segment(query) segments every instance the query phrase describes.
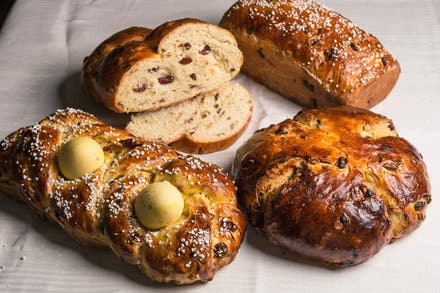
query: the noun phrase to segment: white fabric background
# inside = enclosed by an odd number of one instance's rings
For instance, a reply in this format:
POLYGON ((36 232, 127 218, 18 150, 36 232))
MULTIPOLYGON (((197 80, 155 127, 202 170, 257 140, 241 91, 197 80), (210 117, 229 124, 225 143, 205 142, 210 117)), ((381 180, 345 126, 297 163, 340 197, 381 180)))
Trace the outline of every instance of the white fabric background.
MULTIPOLYGON (((352 268, 334 271, 299 261, 271 245, 251 228, 235 261, 227 267, 219 271, 213 281, 207 284, 178 287, 162 286, 150 282, 136 267, 124 263, 107 250, 81 246, 67 236, 54 224, 38 218, 25 206, 0 193, 0 267, 0 292, 30 291, 49 292, 133 292, 137 291, 232 292, 409 292, 440 292, 440 201, 438 196, 440 169, 440 0, 383 0, 333 1, 327 0, 326 4, 336 9, 379 38, 398 58, 402 67, 402 75, 392 94, 373 110, 393 119, 401 135, 411 141, 424 156, 432 182, 433 200, 427 211, 428 217, 424 224, 411 235, 385 248, 370 261, 352 268)), ((116 125, 121 125, 125 118, 112 114, 86 99, 80 90, 79 73, 83 58, 102 40, 118 30, 135 25, 154 27, 168 20, 193 16, 216 24, 233 1, 173 0, 152 1, 130 0, 71 0, 17 0, 0 34, 0 137, 4 136, 22 126, 33 123, 60 107, 68 105, 87 110, 116 125)), ((203 156, 207 160, 229 169, 236 148, 257 129, 293 116, 301 108, 244 76, 236 79, 249 89, 255 97, 255 112, 249 129, 233 147, 224 152, 203 156)))

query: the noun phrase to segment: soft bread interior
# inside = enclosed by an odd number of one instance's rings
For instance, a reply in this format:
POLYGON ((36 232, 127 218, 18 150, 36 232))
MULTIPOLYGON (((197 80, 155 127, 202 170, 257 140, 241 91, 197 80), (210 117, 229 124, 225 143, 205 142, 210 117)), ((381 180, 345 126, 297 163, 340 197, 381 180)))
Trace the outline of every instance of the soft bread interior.
POLYGON ((209 24, 194 24, 184 24, 169 33, 162 40, 158 48, 158 55, 143 60, 136 63, 123 78, 117 91, 116 98, 118 104, 125 112, 136 112, 156 109, 189 99, 193 96, 213 90, 231 79, 239 72, 243 58, 234 38, 228 31, 209 24))
POLYGON ((136 136, 146 140, 168 144, 173 142, 184 136, 196 142, 207 143, 220 141, 230 137, 239 132, 248 122, 252 114, 252 98, 248 91, 240 85, 236 83, 227 83, 219 89, 198 96, 188 101, 155 111, 138 113, 133 115, 126 129, 131 133, 136 136))

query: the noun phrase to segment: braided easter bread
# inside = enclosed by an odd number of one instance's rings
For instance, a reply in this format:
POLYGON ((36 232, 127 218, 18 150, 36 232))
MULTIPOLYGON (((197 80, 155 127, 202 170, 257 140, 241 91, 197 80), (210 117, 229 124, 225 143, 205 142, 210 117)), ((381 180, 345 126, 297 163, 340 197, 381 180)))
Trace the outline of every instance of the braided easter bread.
POLYGON ((138 265, 150 279, 160 282, 174 282, 180 284, 211 280, 216 270, 232 261, 242 242, 246 225, 244 217, 237 207, 235 189, 232 181, 217 167, 192 157, 181 155, 171 148, 135 139, 124 131, 108 126, 91 115, 79 110, 59 110, 33 126, 23 128, 11 134, 2 141, 0 147, 0 189, 32 207, 38 214, 56 222, 70 235, 83 244, 109 247, 126 262, 138 265), (181 192, 184 204, 183 212, 177 221, 160 229, 152 230, 143 226, 136 216, 134 205, 137 195, 153 182, 168 181, 181 192), (88 137, 97 142, 104 152, 104 163, 95 171, 71 180, 65 178, 59 167, 59 153, 65 143, 79 137, 88 137))

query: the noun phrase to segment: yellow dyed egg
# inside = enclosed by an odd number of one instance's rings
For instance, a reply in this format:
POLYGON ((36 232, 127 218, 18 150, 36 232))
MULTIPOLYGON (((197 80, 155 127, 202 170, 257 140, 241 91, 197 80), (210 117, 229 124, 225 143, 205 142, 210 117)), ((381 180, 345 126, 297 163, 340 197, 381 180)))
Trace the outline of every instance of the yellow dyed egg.
POLYGON ((184 201, 181 193, 175 186, 170 183, 165 181, 166 182, 156 182, 149 185, 141 191, 135 201, 135 209, 136 215, 140 222, 146 227, 150 229, 159 229, 169 225, 177 221, 183 212, 184 206, 184 201))
POLYGON ((85 174, 91 173, 98 169, 104 162, 104 153, 102 148, 94 139, 87 137, 79 137, 81 138, 76 138, 69 141, 63 145, 58 154, 58 165, 60 170, 64 177, 71 179, 79 178, 85 174))

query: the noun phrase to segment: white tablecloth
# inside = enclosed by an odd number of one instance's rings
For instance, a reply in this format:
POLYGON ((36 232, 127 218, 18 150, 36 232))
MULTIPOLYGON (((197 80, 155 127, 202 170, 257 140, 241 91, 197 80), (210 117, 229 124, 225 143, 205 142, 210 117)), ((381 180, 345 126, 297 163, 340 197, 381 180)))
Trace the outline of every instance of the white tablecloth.
MULTIPOLYGON (((426 221, 417 231, 385 248, 371 260, 356 267, 334 271, 299 261, 271 245, 253 229, 249 229, 241 250, 233 263, 218 272, 213 281, 206 284, 178 287, 163 286, 152 283, 136 267, 123 263, 108 250, 83 247, 67 236, 54 224, 39 218, 24 205, 0 193, 0 292, 30 291, 51 292, 132 292, 136 291, 235 292, 409 292, 440 292, 440 201, 438 196, 440 173, 440 1, 406 0, 324 1, 379 38, 398 58, 402 67, 402 75, 391 95, 373 110, 393 119, 401 135, 411 141, 424 156, 432 182, 433 202, 428 208, 426 221)), ((146 1, 138 0, 33 0, 17 0, 0 34, 0 132, 1 138, 20 127, 37 121, 58 108, 68 105, 89 111, 118 126, 125 120, 87 100, 80 90, 79 73, 83 59, 102 40, 118 30, 135 25, 153 27, 166 21, 186 17, 193 17, 216 23, 233 1, 177 0, 146 1)), ((201 157, 229 169, 236 148, 257 129, 293 116, 301 108, 244 76, 237 79, 251 91, 255 98, 255 113, 249 128, 241 139, 227 151, 201 157)))

